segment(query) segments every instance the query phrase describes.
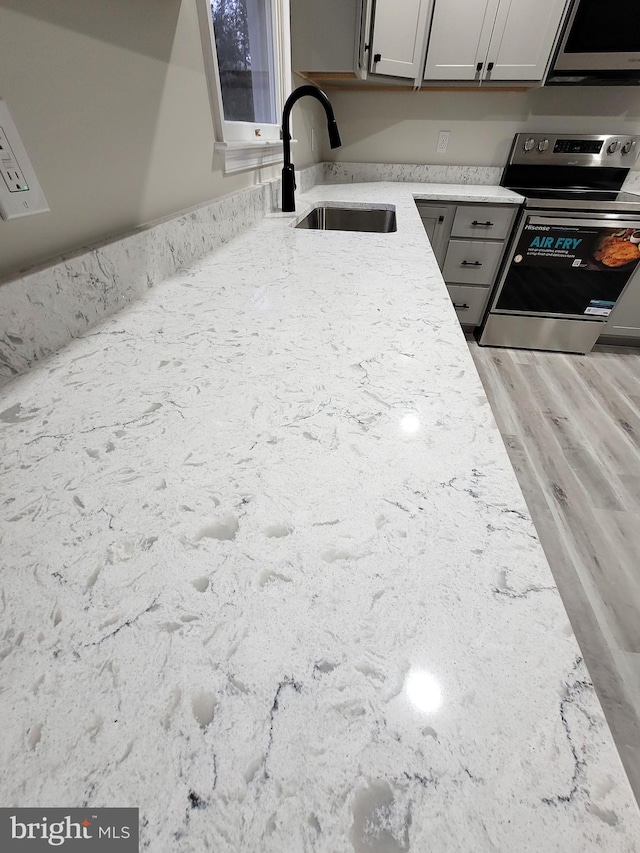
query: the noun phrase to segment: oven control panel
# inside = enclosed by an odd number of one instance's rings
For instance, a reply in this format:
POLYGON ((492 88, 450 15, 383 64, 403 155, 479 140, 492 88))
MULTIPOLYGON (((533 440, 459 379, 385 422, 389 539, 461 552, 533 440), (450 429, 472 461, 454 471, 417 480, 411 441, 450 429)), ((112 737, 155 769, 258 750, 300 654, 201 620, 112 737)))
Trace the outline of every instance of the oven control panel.
POLYGON ((640 150, 640 137, 623 135, 602 136, 571 134, 520 133, 516 135, 508 164, 531 164, 593 166, 611 166, 629 168, 634 164, 640 150))
POLYGON ((586 140, 564 139, 557 139, 553 149, 553 153, 588 154, 600 154, 604 143, 602 140, 586 140))

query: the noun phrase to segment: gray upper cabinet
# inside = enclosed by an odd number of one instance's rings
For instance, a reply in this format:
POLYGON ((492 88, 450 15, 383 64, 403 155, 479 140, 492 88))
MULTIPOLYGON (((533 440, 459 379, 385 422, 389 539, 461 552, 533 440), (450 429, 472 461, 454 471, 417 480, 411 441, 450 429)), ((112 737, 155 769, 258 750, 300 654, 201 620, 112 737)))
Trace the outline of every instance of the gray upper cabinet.
POLYGON ((343 74, 379 82, 396 80, 400 84, 419 86, 421 81, 433 0, 335 0, 291 0, 292 69, 299 72, 330 75, 343 74))
POLYGON ((482 82, 499 81, 542 81, 565 13, 566 0, 477 0, 471 3, 467 0, 436 0, 428 47, 424 77, 426 81, 450 80, 482 82))
POLYGON ((373 12, 369 68, 372 73, 404 78, 411 80, 419 79, 422 69, 427 37, 427 28, 433 0, 376 0, 373 12))
POLYGON ((565 12, 566 0, 501 0, 496 18, 487 56, 486 80, 513 81, 519 80, 532 81, 542 80, 546 72, 565 12))
POLYGON ((436 0, 424 74, 426 80, 480 80, 482 67, 486 57, 492 29, 489 18, 497 12, 498 0, 482 0, 470 3, 466 0, 436 0))
POLYGON ((416 87, 448 81, 490 85, 507 81, 537 84, 543 80, 561 25, 568 0, 401 0, 291 0, 292 68, 304 74, 361 77, 373 83, 394 83, 416 87))
POLYGON ((310 0, 291 0, 291 45, 293 70, 303 72, 354 73, 359 52, 365 47, 361 42, 363 4, 357 0, 324 0, 320 3, 310 0))

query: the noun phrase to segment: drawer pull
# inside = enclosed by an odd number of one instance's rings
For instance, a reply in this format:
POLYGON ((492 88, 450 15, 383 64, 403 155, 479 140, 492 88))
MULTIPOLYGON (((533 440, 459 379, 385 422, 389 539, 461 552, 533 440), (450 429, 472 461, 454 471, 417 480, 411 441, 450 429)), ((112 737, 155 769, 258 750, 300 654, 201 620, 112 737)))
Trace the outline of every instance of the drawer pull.
POLYGON ((453 302, 453 305, 455 309, 462 310, 467 310, 471 307, 468 304, 464 303, 459 303, 453 302))
POLYGON ((462 267, 463 266, 474 266, 478 267, 482 266, 482 263, 477 261, 471 262, 465 260, 461 262, 462 267))
POLYGON ((476 66, 476 72, 480 72, 482 70, 483 66, 483 62, 478 62, 476 66))
POLYGON ((472 226, 493 227, 494 223, 490 221, 482 222, 475 220, 471 222, 472 226))

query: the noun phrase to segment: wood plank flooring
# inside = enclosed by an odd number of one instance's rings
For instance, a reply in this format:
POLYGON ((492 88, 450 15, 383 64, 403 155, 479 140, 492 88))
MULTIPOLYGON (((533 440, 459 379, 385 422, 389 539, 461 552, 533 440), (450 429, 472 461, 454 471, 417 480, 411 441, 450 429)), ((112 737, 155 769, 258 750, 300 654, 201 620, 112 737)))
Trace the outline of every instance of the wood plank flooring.
POLYGON ((580 645, 635 794, 640 804, 640 351, 619 348, 599 349, 586 356, 480 347, 470 339, 469 346, 577 638, 580 645))

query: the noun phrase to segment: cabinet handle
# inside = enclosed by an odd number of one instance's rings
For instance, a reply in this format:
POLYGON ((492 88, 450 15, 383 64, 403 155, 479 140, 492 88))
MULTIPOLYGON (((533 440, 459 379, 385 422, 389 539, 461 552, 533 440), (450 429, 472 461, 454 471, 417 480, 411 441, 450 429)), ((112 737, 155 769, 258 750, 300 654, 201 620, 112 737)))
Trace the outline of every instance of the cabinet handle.
POLYGON ((442 215, 438 217, 438 222, 443 222, 445 218, 443 215, 442 215))
POLYGON ((462 310, 467 310, 471 307, 468 304, 464 303, 459 303, 453 302, 453 305, 455 309, 462 310))
POLYGON ((472 226, 493 227, 494 223, 490 221, 482 222, 475 220, 471 222, 472 226))
POLYGON ((381 53, 375 53, 373 59, 374 63, 376 63, 380 62, 382 58, 381 53))
POLYGON ((482 70, 483 66, 483 62, 478 62, 476 67, 476 71, 479 72, 482 70))
POLYGON ((477 261, 471 262, 465 260, 461 262, 462 267, 463 266, 475 266, 477 267, 482 266, 482 263, 477 261))
POLYGON ((487 67, 487 71, 490 72, 493 70, 494 66, 494 62, 489 62, 487 67))

